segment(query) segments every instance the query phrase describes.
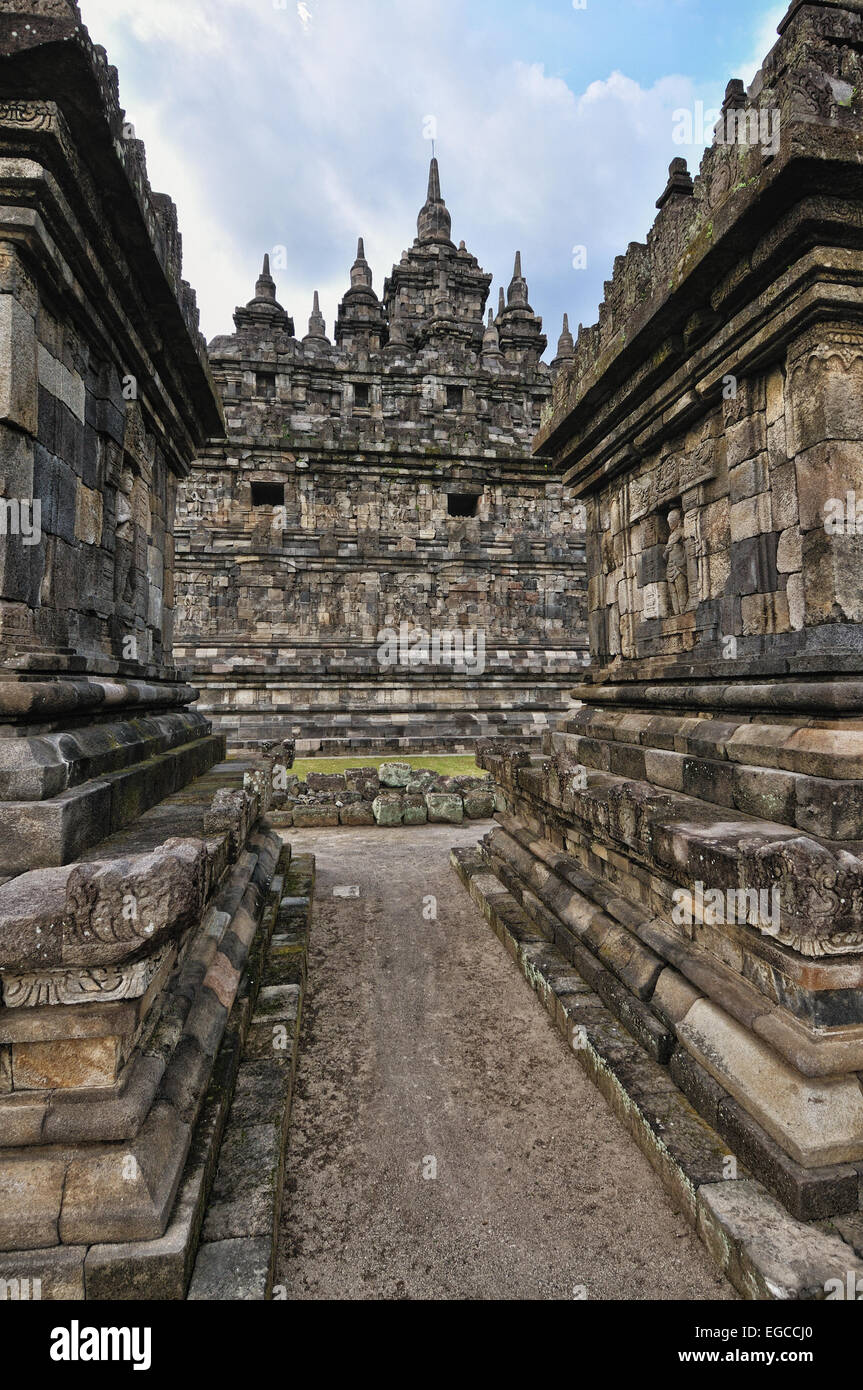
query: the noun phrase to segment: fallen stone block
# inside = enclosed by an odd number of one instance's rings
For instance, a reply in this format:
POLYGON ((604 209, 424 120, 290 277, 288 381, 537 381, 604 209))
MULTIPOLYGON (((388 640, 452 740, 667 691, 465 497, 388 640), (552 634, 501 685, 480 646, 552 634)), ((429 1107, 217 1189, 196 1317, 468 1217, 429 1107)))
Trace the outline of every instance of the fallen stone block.
POLYGON ((463 798, 465 816, 469 819, 492 819, 495 810, 494 797, 492 791, 469 791, 463 798))
POLYGON ((413 775, 413 770, 410 765, 406 763, 393 762, 381 764, 378 773, 381 786, 387 788, 406 788, 413 775))
POLYGON ((377 825, 387 827, 397 826, 403 824, 404 816, 404 801, 403 797, 394 793, 383 793, 376 798, 372 804, 374 819, 377 825))
POLYGON ((337 826, 339 822, 339 808, 334 804, 319 804, 298 802, 294 804, 292 812, 294 828, 320 828, 337 826))
POLYGON ((377 823, 371 802, 366 801, 344 804, 339 811, 339 824, 350 826, 371 826, 377 823))
POLYGON ((305 784, 309 791, 318 792, 327 792, 337 794, 346 792, 346 780, 344 775, 338 774, 312 773, 307 774, 305 784))
POLYGON ((380 781, 377 770, 373 768, 357 768, 355 769, 347 769, 344 775, 346 790, 359 793, 365 800, 373 800, 380 790, 380 781))
POLYGON ((462 797, 456 793, 429 793, 426 797, 426 802, 429 822, 434 823, 461 824, 464 818, 464 807, 462 797))
POLYGON ((428 819, 428 812, 424 796, 420 794, 408 794, 404 798, 404 825, 416 825, 425 824, 428 819))

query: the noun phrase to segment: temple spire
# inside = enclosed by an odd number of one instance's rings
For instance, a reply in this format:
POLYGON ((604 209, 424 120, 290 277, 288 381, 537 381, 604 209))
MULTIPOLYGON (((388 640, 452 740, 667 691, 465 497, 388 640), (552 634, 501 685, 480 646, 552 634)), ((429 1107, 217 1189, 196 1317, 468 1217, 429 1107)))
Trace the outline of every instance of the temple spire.
POLYGON ((234 319, 237 330, 280 330, 293 337, 294 331, 293 321, 277 300, 275 282, 271 274, 269 254, 264 254, 261 273, 256 281, 254 298, 244 307, 240 307, 235 312, 234 319))
POLYGON ((309 322, 308 333, 303 342, 313 344, 329 342, 326 337, 326 326, 324 318, 320 311, 319 294, 316 289, 313 296, 313 307, 309 322))
POLYGON ((440 185, 439 168, 437 157, 432 157, 430 165, 428 185, 427 202, 429 203, 442 201, 440 185))
POLYGON ((548 342, 542 331, 542 320, 533 311, 529 303, 528 288, 522 269, 521 252, 516 250, 513 274, 506 297, 506 304, 499 317, 498 326, 501 348, 508 362, 533 366, 538 362, 548 342))
POLYGON ((373 289, 373 274, 365 256, 364 240, 359 236, 357 244, 357 254, 350 273, 350 287, 343 298, 339 307, 334 330, 334 335, 337 345, 351 351, 375 352, 380 350, 386 339, 387 326, 380 303, 373 289))
POLYGON ((528 287, 522 273, 521 253, 518 249, 515 254, 513 277, 510 283, 507 296, 507 305, 524 308, 528 307, 528 287))
POLYGON ((438 160, 433 156, 430 165, 427 195, 427 200, 419 214, 417 225, 419 243, 437 242, 451 245, 451 217, 441 194, 438 160))
POLYGON ((270 272, 270 256, 266 252, 263 259, 262 271, 256 283, 255 296, 256 301, 266 300, 272 303, 276 303, 276 286, 270 272))
POLYGON ((358 237, 357 256, 350 273, 351 287, 356 288, 364 287, 370 289, 372 288, 373 278, 371 269, 365 257, 363 237, 358 237))
POLYGON ((569 328, 567 313, 564 313, 562 330, 559 340, 556 354, 551 364, 553 371, 559 370, 565 363, 573 360, 575 348, 573 336, 569 328))
POLYGON ((500 345, 498 331, 492 310, 489 308, 487 325, 484 332, 481 351, 482 366, 487 370, 500 372, 503 356, 500 345))

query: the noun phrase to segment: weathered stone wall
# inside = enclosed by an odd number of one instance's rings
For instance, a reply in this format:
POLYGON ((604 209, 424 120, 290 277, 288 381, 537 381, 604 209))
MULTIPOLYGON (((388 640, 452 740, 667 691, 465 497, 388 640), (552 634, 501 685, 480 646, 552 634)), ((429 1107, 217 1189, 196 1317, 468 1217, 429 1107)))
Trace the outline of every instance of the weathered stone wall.
POLYGON ((649 238, 618 258, 597 325, 580 333, 573 360, 558 376, 537 444, 587 511, 591 665, 580 708, 544 738, 543 758, 489 744, 479 759, 498 779, 508 810, 484 851, 485 861, 676 1083, 744 1164, 804 1220, 858 1210, 863 1118, 859 1073, 863 1062, 863 702, 861 520, 855 501, 863 492, 863 159, 861 155, 863 3, 795 0, 780 28, 781 37, 749 89, 729 83, 718 135, 694 181, 676 159, 649 238))
POLYGON ((202 715, 187 708, 195 695, 173 666, 174 545, 173 524, 177 488, 203 438, 221 429, 220 405, 210 376, 193 293, 183 280, 174 203, 149 189, 143 152, 119 106, 116 72, 90 40, 74 4, 17 6, 0 13, 0 658, 0 876, 67 862, 211 764, 222 747, 202 715))
MULTIPOLYGON (((4 163, 0 198, 0 328, 4 366, 0 421, 0 462, 5 513, 0 560, 0 650, 7 670, 71 670, 170 679, 173 614, 173 525, 177 480, 187 472, 203 426, 211 433, 221 429, 192 290, 182 281, 176 211, 172 201, 149 190, 143 152, 118 104, 116 73, 76 27, 74 7, 63 5, 50 18, 62 47, 33 42, 22 7, 4 16, 0 124, 4 163), (18 524, 22 505, 29 520, 34 499, 41 513, 41 528, 18 524), (103 103, 108 118, 97 124, 81 94, 103 103), (142 253, 134 269, 119 249, 122 240, 142 253)), ((31 32, 41 34, 47 19, 40 12, 31 32)))
MULTIPOLYGON (((543 465, 530 460, 530 446, 553 374, 540 359, 546 341, 529 305, 519 262, 496 320, 482 321, 490 280, 466 250, 453 244, 433 164, 428 201, 419 216, 419 236, 386 283, 379 303, 361 243, 331 345, 317 306, 302 340, 277 300, 267 264, 249 306, 236 312, 236 334, 212 342, 209 356, 224 400, 228 439, 208 446, 180 491, 177 531, 180 580, 179 651, 194 667, 204 707, 236 743, 293 731, 304 748, 423 746, 441 741, 469 746, 482 731, 536 733, 567 705, 566 689, 586 647, 582 520, 543 465), (404 623, 412 629, 481 632, 485 645, 484 670, 457 672, 429 664, 387 670, 379 661, 379 633, 404 623)), ((553 371, 572 350, 565 330, 553 371)))
POLYGON ((589 616, 592 660, 597 678, 626 680, 715 675, 718 661, 722 677, 859 669, 861 531, 853 515, 856 498, 863 495, 861 467, 863 336, 858 308, 857 188, 839 190, 826 171, 857 163, 857 58, 851 40, 861 21, 854 7, 831 5, 794 6, 783 36, 746 96, 740 83, 730 83, 723 111, 725 126, 754 112, 781 134, 776 155, 771 143, 718 142, 706 152, 695 183, 676 160, 647 244, 634 243, 618 261, 597 326, 581 330, 572 364, 558 378, 540 437, 544 454, 554 453, 588 512, 589 616), (826 526, 833 506, 841 505, 842 525, 826 526), (800 177, 792 189, 786 166, 793 161, 800 177), (821 161, 820 177, 805 161, 821 161))
POLYGON ((215 767, 225 750, 172 665, 173 514, 176 489, 199 445, 221 429, 220 405, 209 373, 192 293, 181 279, 180 242, 173 203, 149 189, 141 147, 125 124, 114 73, 82 24, 77 5, 60 0, 0 0, 0 494, 4 524, 0 544, 0 1059, 0 1289, 19 1289, 37 1279, 43 1298, 184 1296, 242 1048, 254 1015, 260 957, 270 942, 288 850, 264 822, 272 784, 265 768, 215 767), (228 1057, 211 1085, 223 1039, 228 1057))

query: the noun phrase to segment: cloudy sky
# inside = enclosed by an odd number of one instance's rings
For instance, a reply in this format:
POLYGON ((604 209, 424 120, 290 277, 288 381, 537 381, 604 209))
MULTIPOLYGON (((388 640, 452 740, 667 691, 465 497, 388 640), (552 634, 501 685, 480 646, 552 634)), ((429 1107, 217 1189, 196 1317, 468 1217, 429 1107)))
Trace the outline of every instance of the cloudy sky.
POLYGON ((573 325, 592 322, 615 256, 649 230, 671 158, 683 154, 697 167, 703 147, 680 148, 673 140, 675 110, 717 107, 730 76, 751 80, 787 6, 774 0, 245 0, 80 0, 85 23, 119 70, 122 103, 146 147, 151 183, 178 202, 186 275, 198 292, 205 336, 231 332, 233 307, 251 297, 264 251, 276 252, 279 296, 304 334, 315 287, 331 334, 338 301, 347 287, 358 235, 362 235, 379 294, 384 277, 416 234, 416 215, 425 197, 431 133, 436 132, 443 194, 453 217, 453 232, 495 277, 491 303, 511 278, 514 250, 520 247, 532 304, 555 347, 564 309, 573 325))

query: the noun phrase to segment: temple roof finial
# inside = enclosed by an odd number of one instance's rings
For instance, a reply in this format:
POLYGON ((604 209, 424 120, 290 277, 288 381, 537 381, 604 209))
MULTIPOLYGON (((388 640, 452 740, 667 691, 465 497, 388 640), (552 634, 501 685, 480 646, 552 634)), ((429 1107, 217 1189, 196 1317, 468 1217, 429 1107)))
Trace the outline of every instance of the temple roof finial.
POLYGON ((373 281, 372 272, 365 257, 363 237, 358 237, 357 254, 350 276, 352 288, 364 287, 371 289, 373 281))
POLYGON ((262 270, 255 287, 255 301, 267 301, 271 303, 276 303, 276 286, 270 272, 270 258, 268 252, 263 258, 262 270))
POLYGON ((309 322, 308 333, 304 341, 318 342, 322 341, 326 342, 326 325, 320 310, 318 290, 313 293, 313 307, 309 322))
POLYGON ((427 199, 428 202, 437 202, 442 201, 441 196, 440 182, 438 161, 436 157, 432 157, 430 164, 427 199))
POLYGON ((276 285, 270 271, 270 255, 264 254, 261 272, 256 282, 254 296, 245 307, 239 307, 234 316, 235 324, 238 330, 265 327, 269 330, 276 329, 286 332, 289 336, 293 336, 294 328, 293 321, 279 303, 276 294, 276 285))
POLYGON ((521 253, 519 249, 515 254, 513 277, 510 283, 507 296, 507 302, 508 306, 528 307, 528 288, 522 273, 521 253))
POLYGON ((423 242, 439 242, 450 243, 451 225, 451 216, 441 195, 438 160, 432 156, 429 173, 427 200, 420 212, 417 225, 418 231, 418 241, 423 242))
POLYGON ((571 359, 574 354, 574 339, 569 329, 568 318, 568 314, 564 312, 562 331, 559 340, 555 359, 555 363, 571 359))
POLYGON ((657 208, 661 209, 671 200, 691 197, 694 192, 693 180, 689 172, 686 159, 678 156, 670 162, 669 169, 669 175, 666 187, 656 204, 657 208))

